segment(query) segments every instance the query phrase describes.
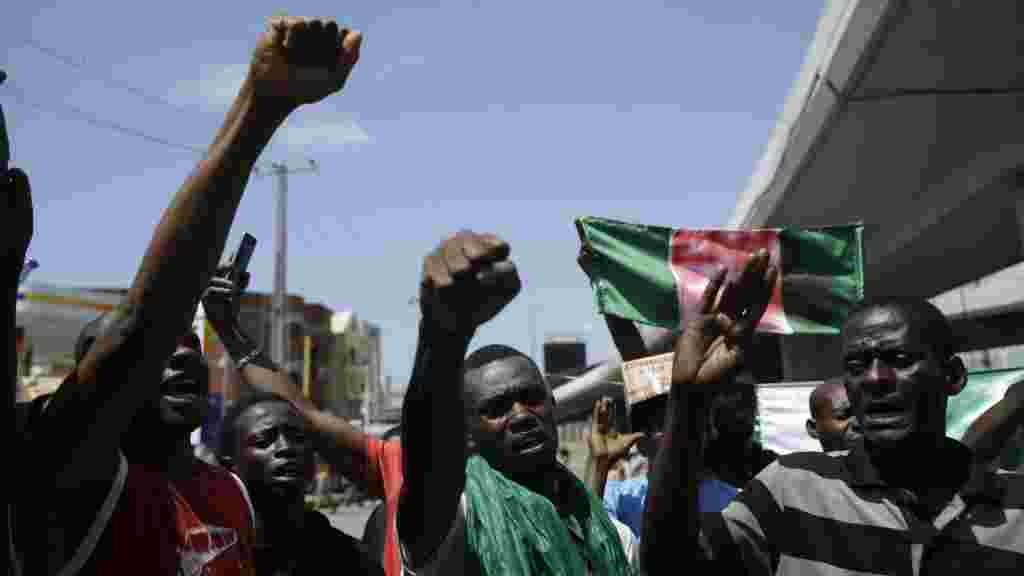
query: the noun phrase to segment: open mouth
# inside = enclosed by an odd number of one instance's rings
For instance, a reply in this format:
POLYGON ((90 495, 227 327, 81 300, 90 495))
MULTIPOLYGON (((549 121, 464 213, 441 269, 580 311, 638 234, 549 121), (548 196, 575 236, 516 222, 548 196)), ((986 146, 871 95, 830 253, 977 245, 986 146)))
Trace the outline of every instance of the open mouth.
POLYGON ((200 399, 199 394, 189 393, 182 394, 167 394, 163 395, 163 400, 173 408, 186 408, 195 405, 200 399))
POLYGON ((903 403, 894 401, 887 401, 874 403, 867 407, 864 414, 864 425, 871 427, 883 427, 899 425, 906 421, 907 413, 906 415, 907 408, 903 403))
POLYGON ((288 463, 278 466, 274 471, 274 476, 278 478, 287 479, 297 479, 303 477, 303 469, 301 465, 297 463, 288 463))

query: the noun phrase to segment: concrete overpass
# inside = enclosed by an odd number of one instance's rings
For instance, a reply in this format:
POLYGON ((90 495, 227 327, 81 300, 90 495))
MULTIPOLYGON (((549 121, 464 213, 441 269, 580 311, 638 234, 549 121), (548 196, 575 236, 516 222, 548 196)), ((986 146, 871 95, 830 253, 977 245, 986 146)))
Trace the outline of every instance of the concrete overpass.
MULTIPOLYGON (((1024 340, 1015 329, 1024 319, 1016 290, 1003 290, 964 308, 960 296, 979 288, 972 283, 1024 260, 1024 199, 1022 195, 1024 151, 1024 58, 1024 35, 1020 31, 1024 6, 1017 2, 946 2, 859 0, 828 2, 800 73, 746 190, 741 194, 729 227, 811 226, 864 221, 866 294, 933 298, 949 314, 955 316, 967 349, 1016 344, 1024 340)), ((799 337, 783 339, 784 377, 792 381, 830 376, 836 359, 834 338, 799 337)), ((1013 268, 985 281, 1012 288, 1023 274, 1013 268)))

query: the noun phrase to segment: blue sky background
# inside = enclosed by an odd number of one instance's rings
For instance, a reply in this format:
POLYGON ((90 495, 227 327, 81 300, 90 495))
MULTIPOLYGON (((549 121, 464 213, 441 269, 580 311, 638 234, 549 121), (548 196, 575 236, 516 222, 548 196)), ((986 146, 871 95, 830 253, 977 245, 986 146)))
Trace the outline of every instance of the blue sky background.
MULTIPOLYGON (((175 143, 206 148, 231 101, 265 17, 282 8, 290 14, 334 17, 365 32, 362 56, 345 92, 295 114, 262 158, 300 166, 311 157, 322 167, 319 175, 295 175, 289 181, 289 291, 339 310, 347 307, 383 327, 385 372, 399 388, 407 383, 415 344, 417 312, 409 302, 417 290, 421 259, 444 235, 462 228, 498 233, 510 243, 525 286, 522 295, 480 332, 473 344, 504 343, 529 352, 533 344, 530 317, 534 314, 537 348, 548 333, 574 333, 587 338, 589 362, 607 358, 612 343, 595 312, 587 281, 574 262, 579 245, 572 222, 575 216, 592 215, 678 227, 718 227, 726 222, 758 159, 814 34, 821 1, 760 2, 461 1, 295 2, 181 2, 19 2, 4 7, 0 27, 1 65, 10 76, 0 91, 13 143, 13 162, 30 173, 36 206, 36 232, 29 253, 42 263, 32 280, 69 285, 128 285, 163 208, 197 161, 198 155, 85 122, 73 109, 175 143), (83 72, 39 51, 33 43, 80 64, 83 72), (144 98, 118 85, 142 89, 144 98)), ((273 278, 273 181, 267 178, 252 180, 229 238, 230 249, 246 231, 261 240, 251 265, 254 291, 271 291, 273 278)))

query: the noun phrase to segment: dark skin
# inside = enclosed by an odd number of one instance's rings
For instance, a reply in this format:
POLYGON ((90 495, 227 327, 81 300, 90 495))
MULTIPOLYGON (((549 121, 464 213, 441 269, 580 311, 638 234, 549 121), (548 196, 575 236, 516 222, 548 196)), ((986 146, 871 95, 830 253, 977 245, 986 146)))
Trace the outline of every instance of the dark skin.
POLYGON ((708 413, 707 394, 713 389, 736 384, 735 377, 754 329, 767 307, 778 272, 774 266, 770 266, 767 252, 761 250, 748 260, 736 283, 726 286, 724 271, 714 277, 704 292, 699 316, 691 321, 675 344, 673 374, 663 440, 650 475, 650 484, 642 523, 641 570, 650 574, 657 565, 677 565, 679 558, 698 558, 701 552, 698 543, 698 488, 704 465, 706 418, 708 413), (730 302, 729 308, 723 310, 722 300, 730 302))
POLYGON ((192 431, 201 426, 208 407, 209 382, 209 367, 201 352, 185 345, 179 345, 166 363, 161 380, 159 397, 148 401, 139 411, 132 427, 132 438, 145 437, 145 443, 136 445, 129 440, 123 447, 127 458, 133 462, 146 463, 157 467, 172 481, 190 478, 195 460, 189 437, 192 431))
MULTIPOLYGON (((240 371, 241 379, 248 385, 259 391, 272 393, 289 402, 296 411, 303 416, 316 451, 340 473, 351 480, 364 491, 381 493, 383 488, 372 489, 369 485, 374 479, 365 478, 361 473, 365 468, 362 463, 366 461, 367 435, 351 426, 347 421, 317 407, 294 385, 289 376, 264 353, 259 352, 252 361, 243 365, 240 371)), ((250 279, 247 273, 235 280, 229 267, 220 267, 202 299, 206 316, 231 358, 237 363, 258 349, 255 342, 242 331, 238 316, 241 296, 250 279)))
POLYGON ((399 504, 398 527, 400 541, 407 546, 413 565, 421 565, 444 539, 454 521, 465 480, 467 426, 466 421, 467 408, 463 393, 463 363, 470 341, 478 326, 491 319, 517 295, 522 284, 509 258, 509 245, 493 235, 461 232, 449 238, 424 259, 420 295, 422 317, 413 374, 403 403, 402 433, 404 484, 399 504))
POLYGON ((606 482, 610 471, 629 451, 644 436, 644 432, 635 432, 628 434, 619 434, 611 427, 610 416, 611 398, 606 397, 595 402, 592 415, 590 436, 588 438, 589 458, 587 474, 587 484, 594 494, 600 497, 604 494, 606 482))
POLYGON ((470 429, 477 450, 490 465, 510 479, 553 500, 557 466, 558 437, 553 415, 554 405, 550 390, 536 366, 526 357, 509 357, 496 360, 466 373, 465 389, 470 429))
MULTIPOLYGON (((14 437, 14 409, 16 398, 17 361, 16 342, 16 305, 18 281, 33 232, 33 207, 28 176, 18 168, 7 169, 10 158, 10 147, 2 108, 0 108, 0 194, 5 200, 5 225, 0 233, 2 240, 2 270, 6 277, 5 281, 6 297, 3 308, 3 323, 7 345, 4 356, 5 372, 10 383, 5 393, 2 421, 7 423, 7 437, 14 437)), ((9 540, 8 524, 6 519, 0 529, 3 535, 5 559, 9 550, 6 544, 9 540)), ((0 85, 7 76, 0 70, 0 85)), ((5 502, 5 517, 8 513, 9 504, 5 502)), ((18 445, 18 439, 14 438, 14 445, 18 445)), ((4 564, 10 566, 10 559, 4 564)))
POLYGON ((937 348, 928 344, 927 335, 917 328, 905 312, 894 307, 869 308, 849 319, 843 329, 844 380, 872 460, 887 483, 910 490, 917 498, 917 513, 926 518, 933 518, 966 478, 967 470, 952 474, 944 470, 938 454, 945 441, 945 421, 947 398, 958 393, 966 383, 966 368, 957 357, 944 358, 937 348))
POLYGON ((823 451, 828 452, 848 449, 860 436, 860 428, 853 414, 853 409, 846 392, 842 379, 836 378, 824 382, 815 388, 810 399, 811 418, 806 421, 807 434, 821 443, 823 451))
MULTIPOLYGON (((322 22, 315 26, 302 19, 273 19, 258 41, 247 76, 207 154, 174 197, 159 222, 123 304, 113 312, 113 327, 103 334, 50 402, 46 417, 52 423, 40 427, 54 432, 36 437, 32 450, 48 454, 47 467, 38 477, 50 479, 50 490, 72 495, 86 485, 108 486, 116 471, 120 440, 142 406, 156 394, 164 364, 175 348, 177 338, 190 326, 200 294, 208 286, 253 166, 275 130, 292 111, 304 104, 316 102, 341 89, 359 54, 360 35, 322 22)), ((59 562, 67 554, 54 551, 53 562, 59 562)))
POLYGON ((250 491, 257 514, 257 546, 269 546, 290 545, 303 526, 305 515, 304 495, 307 484, 312 480, 314 469, 314 449, 312 439, 307 433, 305 418, 286 401, 256 403, 241 415, 236 424, 237 447, 235 457, 227 463, 238 474, 250 491))

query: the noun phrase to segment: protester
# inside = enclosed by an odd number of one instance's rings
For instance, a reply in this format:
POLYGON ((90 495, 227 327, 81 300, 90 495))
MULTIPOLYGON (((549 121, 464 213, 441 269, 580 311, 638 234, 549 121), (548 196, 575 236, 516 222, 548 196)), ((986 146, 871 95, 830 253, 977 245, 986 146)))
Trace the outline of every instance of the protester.
POLYGON ((973 574, 1011 573, 1024 564, 1024 477, 972 473, 971 452, 945 435, 946 398, 959 392, 966 382, 966 369, 954 353, 950 324, 934 306, 924 301, 888 299, 865 304, 847 318, 841 333, 844 380, 865 438, 848 452, 786 454, 759 474, 721 514, 699 516, 696 511, 696 470, 701 470, 705 447, 699 436, 706 392, 730 382, 770 297, 778 270, 768 265, 767 252, 759 251, 746 265, 737 283, 729 285, 731 307, 723 310, 717 302, 725 279, 720 273, 704 293, 701 316, 691 322, 677 344, 664 445, 655 466, 644 516, 643 564, 648 574, 667 572, 683 561, 704 560, 703 569, 725 569, 727 573, 786 574, 954 574, 969 570, 973 574))
POLYGON ((365 548, 390 576, 401 576, 401 564, 395 524, 402 481, 402 455, 399 442, 377 439, 354 428, 346 421, 316 407, 291 380, 240 327, 238 313, 242 286, 226 274, 218 274, 202 299, 207 318, 217 333, 223 346, 235 364, 242 382, 251 389, 287 400, 303 418, 315 451, 338 472, 354 483, 357 488, 371 497, 383 499, 386 512, 378 516, 388 527, 365 548))
MULTIPOLYGON (((200 349, 200 341, 195 333, 189 331, 179 340, 177 349, 167 360, 161 380, 159 397, 148 399, 139 409, 120 447, 129 463, 129 473, 166 480, 175 503, 185 509, 177 515, 188 537, 184 545, 178 545, 182 566, 202 567, 210 574, 253 574, 253 553, 255 514, 248 494, 240 479, 229 471, 196 458, 190 443, 190 433, 201 426, 208 406, 209 384, 209 367, 200 349)), ((81 362, 98 337, 111 328, 111 317, 104 314, 87 324, 81 332, 75 346, 75 363, 81 362)), ((50 399, 41 397, 35 401, 41 411, 50 399)))
POLYGON ((406 568, 417 574, 632 574, 629 558, 634 555, 633 537, 628 528, 608 517, 598 500, 557 459, 557 439, 551 391, 537 366, 526 356, 506 346, 487 346, 466 357, 467 347, 478 327, 496 315, 520 290, 520 280, 508 258, 510 246, 494 236, 462 232, 446 240, 424 260, 420 299, 421 310, 420 333, 413 373, 403 404, 402 440, 405 480, 400 506, 398 529, 406 568))
POLYGON ((811 417, 805 422, 808 435, 820 442, 823 450, 827 452, 849 449, 853 443, 860 438, 860 431, 842 379, 837 377, 829 379, 815 387, 810 396, 809 407, 811 417))
POLYGON ((379 561, 366 555, 359 541, 332 527, 324 515, 305 506, 305 489, 313 479, 315 464, 315 445, 307 419, 289 400, 276 394, 258 391, 276 386, 266 380, 275 379, 276 383, 294 389, 287 373, 256 349, 251 348, 251 340, 241 329, 238 317, 241 293, 248 281, 248 274, 235 278, 231 267, 220 268, 202 299, 206 317, 240 371, 243 383, 256 383, 256 392, 244 395, 230 408, 223 421, 222 443, 218 453, 221 463, 239 475, 252 496, 256 519, 255 557, 257 574, 278 575, 307 574, 326 564, 337 564, 349 572, 361 574, 383 574, 379 561))
MULTIPOLYGON (((219 259, 252 167, 275 130, 292 111, 340 90, 358 57, 360 36, 329 23, 293 18, 276 18, 257 44, 247 77, 207 155, 172 200, 155 231, 124 302, 110 314, 110 324, 43 409, 20 421, 20 450, 30 458, 29 474, 18 475, 11 491, 21 496, 14 511, 14 542, 23 574, 90 573, 120 573, 128 565, 135 573, 156 574, 196 573, 212 558, 179 553, 194 550, 188 531, 190 508, 160 475, 140 473, 141 466, 128 467, 120 445, 140 409, 157 394, 159 378, 179 336, 191 325, 198 300, 219 259)), ((223 543, 207 543, 208 551, 223 543)))
POLYGON ((587 486, 596 495, 606 494, 606 480, 620 482, 624 479, 623 460, 631 448, 645 435, 641 432, 620 434, 611 426, 609 409, 613 402, 611 398, 605 397, 596 401, 593 408, 591 420, 591 430, 588 439, 589 456, 587 472, 587 486), (612 480, 612 474, 618 470, 619 477, 612 480))
MULTIPOLYGON (((637 538, 641 537, 642 516, 649 487, 648 470, 624 480, 606 482, 602 491, 604 507, 610 515, 629 526, 637 538)), ((656 456, 662 438, 668 399, 666 395, 660 395, 629 406, 631 428, 638 431, 638 445, 641 456, 648 462, 656 456)), ((704 513, 721 511, 738 493, 737 485, 721 480, 716 463, 709 463, 701 476, 699 491, 699 510, 704 513)), ((729 402, 719 402, 708 420, 709 425, 705 433, 710 439, 717 440, 721 435, 717 430, 734 431, 726 437, 750 440, 753 433, 752 410, 736 410, 735 414, 728 413, 729 402), (720 428, 713 425, 715 421, 724 422, 720 428), (748 430, 736 422, 749 424, 748 430)), ((605 315, 606 324, 623 360, 630 361, 645 357, 648 353, 636 325, 631 321, 612 315, 605 315)), ((753 451, 748 442, 727 441, 721 443, 734 451, 731 458, 721 457, 719 462, 731 464, 740 458, 749 458, 753 451)), ((605 427, 601 426, 592 431, 592 436, 604 433, 605 427)), ((749 466, 741 462, 735 469, 750 470, 749 466)), ((592 485, 596 487, 602 480, 598 476, 592 485)), ((581 254, 581 266, 586 270, 585 259, 581 254)), ((601 421, 595 415, 595 423, 601 421)))
POLYGON ((245 396, 233 405, 225 416, 220 455, 224 463, 239 474, 252 494, 258 521, 256 548, 256 573, 271 576, 283 576, 318 573, 335 570, 350 574, 384 574, 378 562, 364 553, 358 541, 332 526, 322 513, 307 508, 304 501, 306 488, 312 479, 314 468, 314 451, 312 442, 307 432, 305 418, 286 400, 276 395, 259 392, 245 396))

